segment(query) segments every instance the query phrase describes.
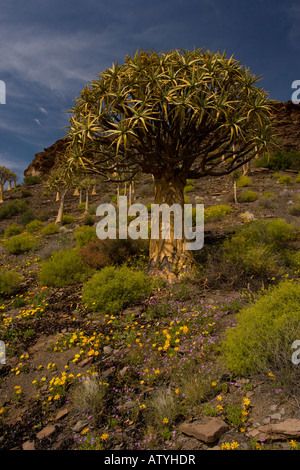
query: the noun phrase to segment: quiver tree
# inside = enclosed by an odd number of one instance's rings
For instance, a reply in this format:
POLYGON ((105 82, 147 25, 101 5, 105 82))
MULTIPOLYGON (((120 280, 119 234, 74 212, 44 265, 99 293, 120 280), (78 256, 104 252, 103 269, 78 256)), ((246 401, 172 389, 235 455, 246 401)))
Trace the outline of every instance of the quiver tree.
POLYGON ((16 183, 19 177, 18 176, 14 171, 10 170, 9 169, 8 180, 7 178, 8 184, 8 190, 11 190, 12 188, 12 183, 14 183, 14 188, 16 187, 16 183))
MULTIPOLYGON (((256 146, 259 151, 266 146, 270 135, 272 104, 267 95, 257 84, 259 79, 232 57, 227 58, 225 53, 212 53, 203 49, 193 51, 181 51, 175 50, 165 53, 139 51, 132 57, 127 56, 124 64, 117 64, 104 71, 84 89, 71 110, 72 114, 68 131, 70 142, 68 162, 69 171, 82 167, 89 172, 105 176, 110 181, 118 181, 112 176, 115 171, 120 175, 126 172, 127 180, 131 180, 137 172, 152 174, 155 184, 155 203, 171 205, 175 203, 184 204, 184 188, 187 178, 196 179, 209 175, 216 176, 227 175, 254 158, 256 146)), ((171 234, 169 240, 159 239, 150 241, 150 255, 151 265, 159 269, 166 268, 171 271, 177 266, 189 266, 192 261, 191 252, 187 252, 185 240, 174 239, 173 221, 171 217, 171 234)))
POLYGON ((0 203, 3 203, 3 192, 5 183, 8 182, 9 176, 10 178, 11 170, 3 166, 1 166, 0 169, 0 203))
POLYGON ((67 174, 64 166, 60 166, 53 169, 50 173, 48 177, 46 184, 46 188, 56 193, 56 200, 60 200, 59 208, 55 223, 57 224, 61 224, 63 219, 64 205, 65 197, 68 191, 72 188, 74 188, 74 177, 70 178, 67 174))

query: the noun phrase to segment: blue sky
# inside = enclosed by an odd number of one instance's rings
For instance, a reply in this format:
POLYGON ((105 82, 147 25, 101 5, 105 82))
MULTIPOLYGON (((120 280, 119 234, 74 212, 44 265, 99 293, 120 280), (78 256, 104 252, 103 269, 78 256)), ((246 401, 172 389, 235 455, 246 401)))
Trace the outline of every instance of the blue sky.
POLYGON ((127 54, 133 54, 138 48, 165 51, 172 49, 202 47, 214 51, 225 51, 250 68, 253 73, 263 76, 261 84, 272 98, 282 101, 290 101, 292 93, 291 85, 294 80, 300 80, 299 58, 300 54, 300 0, 186 0, 0 0, 0 79, 6 84, 6 104, 0 104, 0 163, 16 171, 22 179, 24 170, 33 159, 34 155, 65 135, 64 129, 69 123, 68 111, 84 86, 99 73, 116 61, 122 62, 127 54))

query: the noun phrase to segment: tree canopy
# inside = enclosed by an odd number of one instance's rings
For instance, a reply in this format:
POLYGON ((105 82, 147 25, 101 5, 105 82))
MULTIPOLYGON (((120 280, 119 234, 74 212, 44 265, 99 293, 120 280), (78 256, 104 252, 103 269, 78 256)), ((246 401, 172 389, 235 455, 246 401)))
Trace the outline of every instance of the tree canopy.
POLYGON ((164 172, 180 173, 186 178, 197 178, 207 175, 221 175, 232 171, 253 157, 255 148, 259 151, 266 146, 270 133, 271 102, 261 87, 257 86, 259 79, 232 57, 227 58, 225 53, 212 53, 203 49, 192 51, 181 51, 175 50, 165 53, 139 51, 132 57, 127 56, 123 65, 116 64, 104 71, 84 89, 71 110, 73 114, 70 120, 69 135, 71 142, 70 167, 83 166, 90 171, 110 177, 116 171, 132 175, 139 170, 158 177, 164 172))

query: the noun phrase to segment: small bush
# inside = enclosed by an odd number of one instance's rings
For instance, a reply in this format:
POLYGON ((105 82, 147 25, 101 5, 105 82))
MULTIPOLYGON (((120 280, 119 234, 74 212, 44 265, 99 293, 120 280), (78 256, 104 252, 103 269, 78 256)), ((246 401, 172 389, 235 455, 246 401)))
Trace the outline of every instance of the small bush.
POLYGON ((20 222, 25 226, 37 218, 35 213, 30 209, 29 208, 24 212, 23 212, 21 217, 20 218, 20 222))
POLYGON ((289 213, 292 215, 296 216, 300 216, 300 202, 293 204, 289 209, 289 213))
POLYGON ((292 343, 300 338, 300 283, 295 281, 282 281, 279 285, 270 288, 259 295, 255 303, 237 314, 235 327, 227 331, 225 339, 221 344, 221 354, 228 368, 234 373, 240 375, 258 374, 271 372, 284 384, 296 385, 299 381, 299 366, 295 366, 292 362, 292 343))
POLYGON ((4 220, 9 219, 27 210, 28 210, 28 206, 26 202, 24 201, 17 200, 4 205, 3 204, 0 208, 0 220, 4 220))
POLYGON ((91 215, 87 214, 84 219, 83 221, 83 225, 88 226, 93 226, 95 223, 95 219, 93 215, 91 215))
POLYGON ((74 216, 65 214, 64 216, 63 214, 62 223, 63 225, 67 225, 75 222, 75 220, 76 220, 74 216))
POLYGON ((230 240, 226 240, 223 245, 224 250, 223 255, 224 259, 235 264, 243 267, 248 274, 252 274, 259 275, 263 274, 268 275, 278 274, 281 263, 280 253, 288 241, 296 238, 296 232, 293 226, 288 224, 282 219, 275 219, 273 220, 259 220, 251 222, 241 227, 237 232, 230 240))
POLYGON ((278 180, 278 181, 280 184, 291 185, 293 182, 292 177, 289 175, 285 175, 281 177, 278 180))
POLYGON ((119 239, 109 239, 101 240, 97 238, 93 241, 87 243, 81 250, 81 254, 85 262, 90 266, 96 269, 100 269, 109 265, 120 265, 124 263, 130 263, 131 259, 142 253, 147 249, 147 244, 145 240, 119 239))
POLYGON ((93 228, 89 226, 82 226, 77 228, 74 235, 75 241, 76 241, 79 248, 83 248, 88 242, 96 240, 97 238, 96 230, 93 228))
POLYGON ((13 223, 13 224, 6 228, 6 229, 4 232, 4 237, 8 238, 9 237, 20 234, 24 231, 24 228, 21 226, 15 223, 13 223))
POLYGON ((112 266, 106 267, 92 277, 84 286, 82 292, 82 301, 87 307, 96 312, 105 313, 116 314, 123 308, 132 303, 140 300, 151 292, 152 288, 152 284, 150 279, 144 272, 132 270, 125 265, 117 268, 112 266))
POLYGON ((38 184, 42 182, 41 177, 36 175, 29 175, 25 177, 23 181, 26 186, 28 186, 38 184))
POLYGON ((275 171, 283 171, 289 169, 296 170, 300 171, 300 152, 295 150, 287 151, 280 151, 280 150, 271 155, 267 154, 263 155, 261 158, 257 159, 254 163, 255 167, 265 167, 275 171))
POLYGON ((295 180, 295 183, 300 183, 300 174, 299 172, 295 180))
POLYGON ((0 274, 0 294, 3 295, 11 295, 16 290, 20 283, 23 279, 21 275, 20 275, 14 270, 6 271, 1 269, 0 274))
POLYGON ((80 283, 86 280, 91 273, 91 272, 83 262, 77 250, 71 249, 64 250, 60 250, 53 253, 51 259, 44 261, 39 276, 40 285, 47 286, 62 287, 80 283))
POLYGON ((53 222, 53 223, 48 224, 41 229, 41 231, 42 235, 47 236, 54 234, 59 232, 59 228, 58 225, 53 222))
POLYGON ((15 235, 8 239, 3 241, 3 245, 4 247, 9 253, 17 255, 23 253, 27 252, 36 248, 38 244, 38 242, 37 238, 30 234, 24 233, 16 235, 15 235))
POLYGON ((43 227, 43 223, 38 219, 36 219, 30 222, 26 225, 26 231, 30 233, 33 233, 38 231, 43 227))
POLYGON ((25 189, 22 189, 21 192, 21 197, 24 198, 31 197, 32 195, 32 194, 29 190, 25 189))
POLYGON ((270 192, 266 192, 268 193, 264 193, 259 200, 259 205, 264 208, 269 209, 275 208, 277 206, 277 202, 276 201, 277 197, 274 193, 270 192))
POLYGON ((262 193, 261 198, 269 198, 278 197, 272 192, 267 192, 263 194, 262 193))
POLYGON ((258 197, 258 193, 254 191, 248 190, 243 190, 239 196, 238 198, 240 202, 244 203, 248 202, 252 202, 256 201, 258 197))
POLYGON ((239 188, 252 186, 252 180, 249 176, 245 175, 241 175, 243 176, 240 176, 237 182, 237 187, 239 188))
POLYGON ((91 413, 95 413, 99 411, 104 407, 107 394, 108 384, 103 381, 99 381, 99 378, 87 378, 73 386, 71 390, 70 396, 72 404, 74 408, 82 413, 87 412, 91 413))
POLYGON ((85 202, 81 202, 78 206, 78 210, 83 211, 85 210, 85 204, 86 206, 85 202))
POLYGON ((186 185, 184 188, 184 194, 194 191, 195 189, 193 185, 186 185))
POLYGON ((216 221, 220 220, 228 214, 232 212, 233 210, 231 206, 221 204, 219 205, 211 206, 208 208, 204 210, 204 222, 216 221))

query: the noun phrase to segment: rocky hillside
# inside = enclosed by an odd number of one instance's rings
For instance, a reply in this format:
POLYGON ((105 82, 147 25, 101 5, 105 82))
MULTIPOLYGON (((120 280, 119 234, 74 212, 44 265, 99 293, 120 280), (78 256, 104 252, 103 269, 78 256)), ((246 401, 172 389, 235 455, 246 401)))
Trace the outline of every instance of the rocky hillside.
MULTIPOLYGON (((293 149, 300 150, 300 105, 296 105, 289 101, 285 103, 278 103, 274 117, 275 128, 278 135, 279 143, 282 149, 288 151, 293 149)), ((59 161, 59 159, 64 153, 67 143, 66 137, 63 137, 55 142, 54 144, 35 155, 33 161, 24 172, 25 176, 31 175, 46 176, 54 165, 59 161)))

